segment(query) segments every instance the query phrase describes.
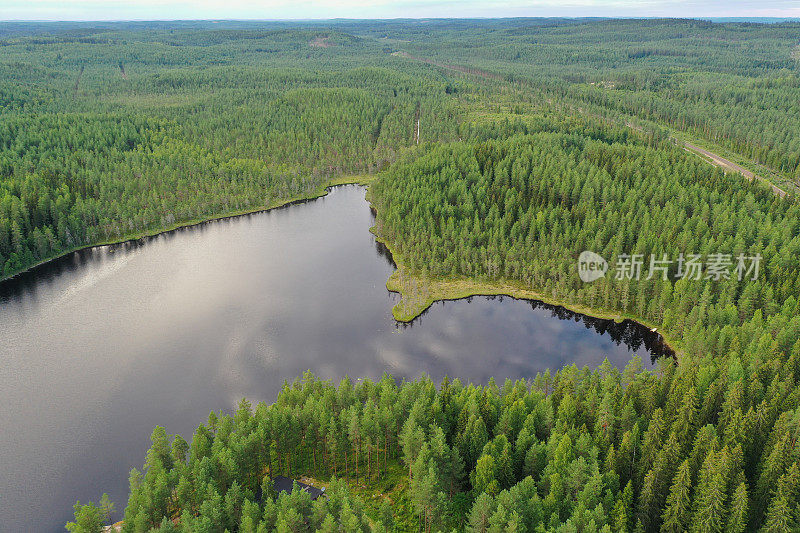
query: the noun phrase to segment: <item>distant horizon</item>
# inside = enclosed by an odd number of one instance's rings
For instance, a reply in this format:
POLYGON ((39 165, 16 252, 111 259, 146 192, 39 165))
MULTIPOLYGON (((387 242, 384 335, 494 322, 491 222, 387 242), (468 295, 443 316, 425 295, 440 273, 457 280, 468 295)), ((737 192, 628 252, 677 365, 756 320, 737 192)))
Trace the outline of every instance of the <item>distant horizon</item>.
POLYGON ((128 1, 88 0, 72 0, 68 2, 53 0, 5 0, 0 12, 0 22, 85 22, 216 21, 293 22, 335 20, 382 20, 552 18, 576 19, 587 18, 664 18, 794 20, 800 19, 800 4, 794 0, 583 0, 452 0, 373 0, 365 3, 354 0, 266 0, 132 0, 128 1))
POLYGON ((99 23, 172 22, 209 22, 214 23, 237 22, 288 22, 292 23, 315 22, 382 22, 469 20, 535 20, 539 19, 566 20, 702 20, 714 22, 736 22, 761 21, 774 23, 787 22, 800 22, 800 16, 621 16, 544 16, 448 17, 384 17, 363 18, 343 17, 314 18, 168 18, 70 19, 0 19, 0 23, 99 23))

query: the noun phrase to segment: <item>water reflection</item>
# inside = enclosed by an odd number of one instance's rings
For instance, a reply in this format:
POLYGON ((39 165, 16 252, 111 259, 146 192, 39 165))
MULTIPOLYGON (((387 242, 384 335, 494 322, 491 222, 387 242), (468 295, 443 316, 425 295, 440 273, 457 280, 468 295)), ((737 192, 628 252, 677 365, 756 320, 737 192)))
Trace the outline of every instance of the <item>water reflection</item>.
POLYGON ((243 396, 253 401, 272 401, 283 383, 310 369, 322 378, 336 380, 345 375, 377 379, 387 370, 400 379, 427 373, 436 381, 446 375, 476 382, 533 377, 537 372, 570 364, 597 366, 605 359, 622 368, 635 353, 649 365, 657 344, 637 325, 609 323, 540 304, 507 298, 483 298, 437 303, 410 327, 397 327, 390 314, 398 296, 387 291, 384 283, 393 270, 391 254, 368 233, 373 221, 361 187, 333 189, 330 196, 304 205, 207 224, 147 239, 77 252, 0 285, 0 508, 3 531, 62 531, 75 499, 96 501, 105 490, 122 509, 127 498, 127 472, 142 464, 153 426, 160 425, 188 439, 210 411, 232 409, 243 396))
POLYGON ((378 255, 386 260, 387 264, 393 268, 397 268, 393 258, 391 252, 385 244, 381 242, 376 240, 375 245, 378 255))
POLYGON ((662 335, 630 319, 625 319, 620 322, 590 316, 572 311, 562 306, 548 304, 540 301, 528 301, 533 309, 543 309, 551 312, 552 316, 562 320, 571 320, 577 323, 582 323, 586 328, 594 331, 600 335, 608 335, 618 346, 623 344, 632 352, 636 352, 643 348, 650 354, 653 364, 660 357, 666 356, 674 358, 674 352, 665 342, 662 335))
POLYGON ((594 317, 579 313, 558 305, 554 305, 536 300, 518 299, 502 295, 487 295, 485 296, 473 296, 436 303, 410 322, 397 322, 396 327, 402 329, 411 329, 422 324, 425 320, 426 315, 437 305, 444 305, 450 302, 459 302, 472 303, 476 298, 501 303, 507 298, 511 300, 525 302, 535 311, 539 310, 546 311, 553 317, 563 321, 571 321, 581 325, 602 337, 608 336, 617 346, 624 346, 632 353, 636 353, 642 350, 648 352, 651 365, 655 365, 657 360, 662 357, 675 358, 674 351, 666 344, 662 335, 630 319, 625 319, 619 322, 613 320, 594 317))

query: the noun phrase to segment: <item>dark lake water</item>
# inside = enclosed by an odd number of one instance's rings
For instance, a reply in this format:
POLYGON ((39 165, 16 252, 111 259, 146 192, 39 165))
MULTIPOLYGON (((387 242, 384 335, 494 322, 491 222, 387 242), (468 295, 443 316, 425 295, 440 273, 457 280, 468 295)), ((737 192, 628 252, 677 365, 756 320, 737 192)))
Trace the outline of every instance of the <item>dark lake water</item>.
POLYGON ((385 370, 408 379, 426 372, 437 380, 446 375, 483 383, 492 375, 499 379, 533 377, 536 372, 569 364, 597 366, 606 357, 621 368, 637 353, 648 366, 655 335, 632 323, 616 324, 510 298, 476 298, 436 304, 411 325, 397 325, 390 314, 397 296, 386 291, 385 282, 393 270, 391 259, 368 231, 373 219, 360 186, 335 187, 327 197, 277 210, 202 225, 139 242, 81 251, 0 286, 0 531, 62 531, 76 499, 97 501, 105 490, 121 510, 126 503, 128 470, 142 465, 153 426, 160 425, 188 439, 210 411, 229 410, 243 397, 256 401, 273 401, 283 381, 310 369, 322 378, 360 377, 379 378, 385 370))

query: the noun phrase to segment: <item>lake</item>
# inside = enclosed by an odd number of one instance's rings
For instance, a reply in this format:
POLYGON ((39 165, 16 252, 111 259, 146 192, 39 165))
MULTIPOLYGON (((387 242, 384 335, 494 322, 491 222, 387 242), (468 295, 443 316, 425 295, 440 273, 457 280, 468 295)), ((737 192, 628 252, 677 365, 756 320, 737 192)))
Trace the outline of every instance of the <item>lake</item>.
POLYGON ((159 425, 188 439, 210 411, 231 410, 243 396, 254 402, 274 400, 282 384, 309 369, 321 377, 336 380, 345 375, 377 379, 387 370, 399 379, 427 373, 436 381, 447 375, 477 382, 533 377, 537 372, 570 364, 597 366, 606 358, 621 368, 637 353, 648 367, 659 336, 629 321, 619 324, 578 315, 557 307, 500 297, 480 297, 436 304, 410 325, 396 324, 390 312, 398 296, 387 291, 384 284, 394 269, 390 254, 367 231, 374 222, 362 186, 334 187, 327 197, 279 209, 200 225, 140 241, 79 251, 0 285, 0 531, 62 531, 76 499, 96 501, 107 491, 121 512, 126 503, 128 473, 132 467, 141 468, 153 426, 159 425))

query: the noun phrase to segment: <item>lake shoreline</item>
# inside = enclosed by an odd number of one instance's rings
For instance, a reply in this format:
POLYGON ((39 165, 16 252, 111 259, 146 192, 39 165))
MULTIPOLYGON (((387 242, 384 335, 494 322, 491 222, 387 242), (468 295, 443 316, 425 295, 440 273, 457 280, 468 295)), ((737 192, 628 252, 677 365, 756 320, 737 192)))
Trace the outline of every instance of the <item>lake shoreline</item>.
POLYGON ((374 175, 348 175, 329 180, 313 193, 306 196, 299 196, 279 201, 269 206, 262 206, 252 209, 238 210, 203 218, 198 218, 172 225, 166 228, 126 235, 117 239, 79 246, 45 259, 11 275, 4 277, 0 277, 0 285, 52 263, 77 252, 99 248, 143 241, 182 230, 202 225, 270 211, 291 206, 318 199, 327 196, 332 188, 347 185, 366 185, 375 179, 374 175))
MULTIPOLYGON (((541 303, 562 308, 594 319, 609 320, 619 323, 629 320, 652 331, 657 327, 637 316, 568 302, 542 294, 523 284, 512 280, 484 281, 467 278, 437 279, 413 272, 405 265, 389 241, 377 232, 376 226, 371 226, 370 231, 377 242, 386 247, 396 268, 386 281, 386 290, 400 295, 400 300, 392 307, 392 317, 399 323, 411 323, 438 301, 456 301, 476 296, 505 296, 518 300, 541 303)), ((270 206, 232 212, 211 217, 183 222, 167 228, 74 248, 0 280, 0 286, 9 281, 32 272, 76 252, 129 243, 139 243, 159 236, 202 225, 280 209, 312 201, 327 196, 333 188, 348 185, 360 185, 366 187, 366 199, 374 213, 378 212, 370 198, 369 184, 375 179, 376 175, 348 175, 329 180, 312 194, 282 200, 270 206)), ((668 350, 673 352, 675 359, 680 360, 676 342, 657 331, 668 350)))
MULTIPOLYGON (((509 280, 491 281, 483 281, 467 278, 437 279, 414 272, 404 265, 402 258, 392 246, 389 240, 379 234, 376 225, 369 229, 376 240, 389 251, 397 269, 391 274, 386 283, 387 290, 400 295, 400 300, 392 309, 393 318, 399 323, 411 323, 438 301, 456 301, 476 296, 506 296, 518 300, 541 303, 561 308, 588 317, 620 323, 629 320, 660 335, 662 343, 673 353, 674 360, 680 363, 680 353, 677 342, 657 330, 657 326, 637 316, 613 310, 604 310, 568 302, 544 295, 521 283, 509 280)), ((367 199, 373 212, 378 213, 367 192, 367 199)))

